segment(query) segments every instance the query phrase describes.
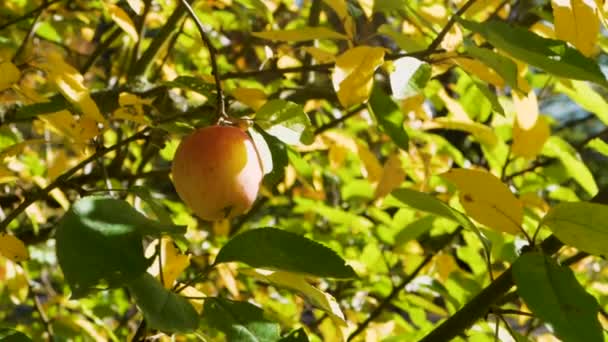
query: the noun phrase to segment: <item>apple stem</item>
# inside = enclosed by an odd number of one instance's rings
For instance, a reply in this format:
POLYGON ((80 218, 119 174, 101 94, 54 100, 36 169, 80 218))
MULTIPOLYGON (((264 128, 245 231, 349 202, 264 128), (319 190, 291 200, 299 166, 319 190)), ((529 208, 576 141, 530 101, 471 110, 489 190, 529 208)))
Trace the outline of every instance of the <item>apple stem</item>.
POLYGON ((216 112, 218 123, 224 120, 228 119, 225 108, 225 99, 221 83, 220 74, 218 68, 216 54, 217 56, 217 50, 215 49, 206 33, 200 20, 190 5, 186 0, 181 0, 182 3, 186 8, 197 27, 203 41, 209 52, 212 70, 212 73, 214 77, 217 95, 217 101, 216 112))

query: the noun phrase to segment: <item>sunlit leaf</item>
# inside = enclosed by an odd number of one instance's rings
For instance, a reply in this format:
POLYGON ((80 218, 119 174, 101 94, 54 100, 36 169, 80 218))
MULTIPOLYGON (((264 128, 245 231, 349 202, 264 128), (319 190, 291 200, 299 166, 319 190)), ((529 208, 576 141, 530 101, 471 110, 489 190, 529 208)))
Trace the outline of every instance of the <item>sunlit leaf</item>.
POLYGON ((585 110, 595 114, 601 122, 608 126, 608 104, 601 95, 590 86, 587 82, 581 81, 570 81, 556 82, 555 90, 566 95, 579 105, 585 110))
POLYGON ((566 41, 570 43, 586 56, 590 56, 593 52, 597 42, 597 38, 600 28, 599 11, 594 1, 588 0, 552 0, 551 3, 553 9, 553 13, 556 38, 566 41))
POLYGON ((250 107, 255 110, 259 110, 259 108, 267 101, 266 94, 262 90, 254 88, 244 88, 240 87, 233 90, 232 95, 237 100, 250 107))
POLYGON ((272 100, 267 102, 256 112, 255 119, 255 123, 263 129, 269 134, 288 144, 312 143, 311 125, 310 120, 301 106, 295 103, 283 100, 272 100))
POLYGON ((154 261, 148 269, 148 273, 162 280, 163 285, 166 289, 170 289, 173 285, 175 281, 183 271, 186 268, 190 265, 190 256, 183 254, 176 248, 172 239, 168 237, 163 237, 161 240, 160 250, 158 250, 158 239, 148 245, 145 253, 147 257, 152 257, 157 251, 161 254, 158 254, 154 261), (162 276, 161 278, 159 269, 162 269, 162 276), (158 260, 160 256, 160 267, 158 260))
POLYGON ((381 198, 387 195, 395 189, 398 188, 405 179, 406 175, 401 162, 400 153, 393 153, 388 158, 384 165, 382 176, 376 188, 374 196, 377 198, 381 198))
POLYGON ((580 80, 588 80, 604 86, 608 86, 606 79, 594 60, 587 58, 578 51, 570 47, 564 41, 543 38, 522 27, 514 26, 496 20, 480 23, 458 19, 465 28, 480 34, 497 48, 512 56, 557 76, 580 80))
POLYGON ((113 21, 123 30, 129 35, 133 41, 138 41, 138 34, 134 24, 131 19, 123 9, 116 5, 112 4, 107 4, 108 10, 113 21))
POLYGON ((412 57, 403 57, 393 62, 394 70, 390 75, 390 82, 393 95, 396 99, 403 99, 417 94, 424 88, 431 75, 431 66, 427 63, 412 57))
POLYGON ((371 93, 373 84, 373 78, 375 71, 384 61, 384 56, 385 52, 383 48, 364 46, 358 46, 347 51, 337 57, 334 70, 332 74, 332 81, 334 89, 337 92, 338 98, 343 107, 347 108, 367 101, 371 93))
POLYGON ((595 138, 593 139, 587 143, 586 147, 594 150, 604 155, 604 156, 608 156, 608 143, 605 142, 599 138, 595 138))
POLYGON ((551 230, 559 239, 565 243, 592 254, 601 255, 608 255, 608 227, 606 219, 608 218, 608 206, 596 203, 580 202, 568 202, 555 205, 543 219, 542 223, 551 229, 551 230))
POLYGON ((0 255, 1 255, 11 260, 16 262, 20 262, 29 259, 29 254, 27 248, 23 242, 13 235, 4 232, 0 232, 0 255))
POLYGON ((580 159, 576 150, 565 141, 557 136, 552 136, 546 141, 541 154, 551 157, 558 158, 563 165, 570 176, 591 196, 595 195, 598 191, 598 188, 592 173, 590 172, 588 168, 580 159))
POLYGON ((551 133, 549 125, 546 118, 540 115, 531 128, 526 130, 520 127, 519 122, 516 120, 513 127, 513 143, 511 147, 511 151, 513 155, 531 159, 535 158, 542 150, 545 143, 549 138, 551 133))
POLYGON ((460 192, 460 201, 467 214, 479 222, 495 230, 512 234, 517 234, 521 231, 521 227, 523 219, 523 206, 520 200, 515 197, 506 185, 493 175, 485 171, 466 169, 453 169, 441 176, 454 184, 460 192))

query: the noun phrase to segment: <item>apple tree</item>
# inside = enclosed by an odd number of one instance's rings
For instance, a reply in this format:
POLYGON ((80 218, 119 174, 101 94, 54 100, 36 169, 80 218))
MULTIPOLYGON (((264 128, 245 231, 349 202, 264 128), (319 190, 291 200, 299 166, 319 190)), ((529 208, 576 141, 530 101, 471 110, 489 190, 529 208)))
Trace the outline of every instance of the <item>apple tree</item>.
POLYGON ((608 179, 608 82, 606 78, 608 5, 598 0, 64 0, 5 0, 0 6, 0 337, 12 341, 393 341, 605 341, 608 323, 608 179))

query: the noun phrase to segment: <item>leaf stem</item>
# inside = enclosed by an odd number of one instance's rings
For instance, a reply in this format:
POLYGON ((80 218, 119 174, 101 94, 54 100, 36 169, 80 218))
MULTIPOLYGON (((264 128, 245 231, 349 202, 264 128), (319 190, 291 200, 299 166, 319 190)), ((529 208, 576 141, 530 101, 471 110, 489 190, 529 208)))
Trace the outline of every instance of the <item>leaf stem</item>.
POLYGON ((197 27, 201 37, 209 52, 210 60, 216 88, 217 94, 217 106, 216 110, 218 119, 227 118, 227 115, 225 109, 225 100, 223 91, 221 83, 221 77, 219 73, 219 67, 218 69, 216 54, 217 56, 217 51, 210 40, 204 29, 202 24, 200 20, 190 5, 186 0, 181 0, 182 3, 186 8, 190 16, 195 23, 197 27))

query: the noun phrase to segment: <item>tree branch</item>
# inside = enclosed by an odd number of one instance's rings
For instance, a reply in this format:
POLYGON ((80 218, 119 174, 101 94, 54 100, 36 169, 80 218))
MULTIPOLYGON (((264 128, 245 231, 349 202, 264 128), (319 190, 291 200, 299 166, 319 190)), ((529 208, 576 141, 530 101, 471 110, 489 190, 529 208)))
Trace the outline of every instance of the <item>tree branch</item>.
POLYGON ((449 20, 433 41, 431 43, 425 51, 430 52, 435 51, 439 46, 449 31, 455 23, 457 18, 461 16, 474 4, 476 0, 468 0, 449 20))
POLYGON ((8 27, 21 21, 26 20, 37 15, 52 5, 58 2, 63 1, 61 0, 52 0, 50 1, 44 1, 41 5, 29 12, 25 14, 20 17, 16 18, 5 23, 0 25, 0 31, 3 30, 8 27))
POLYGON ((145 129, 118 143, 107 148, 100 148, 92 155, 82 161, 72 168, 65 172, 44 188, 38 191, 31 192, 19 206, 10 212, 3 221, 0 222, 0 232, 6 232, 8 225, 32 204, 44 198, 54 189, 67 182, 69 177, 73 175, 88 164, 95 161, 99 157, 116 150, 134 141, 144 139, 146 138, 146 134, 151 128, 145 128, 145 129))

